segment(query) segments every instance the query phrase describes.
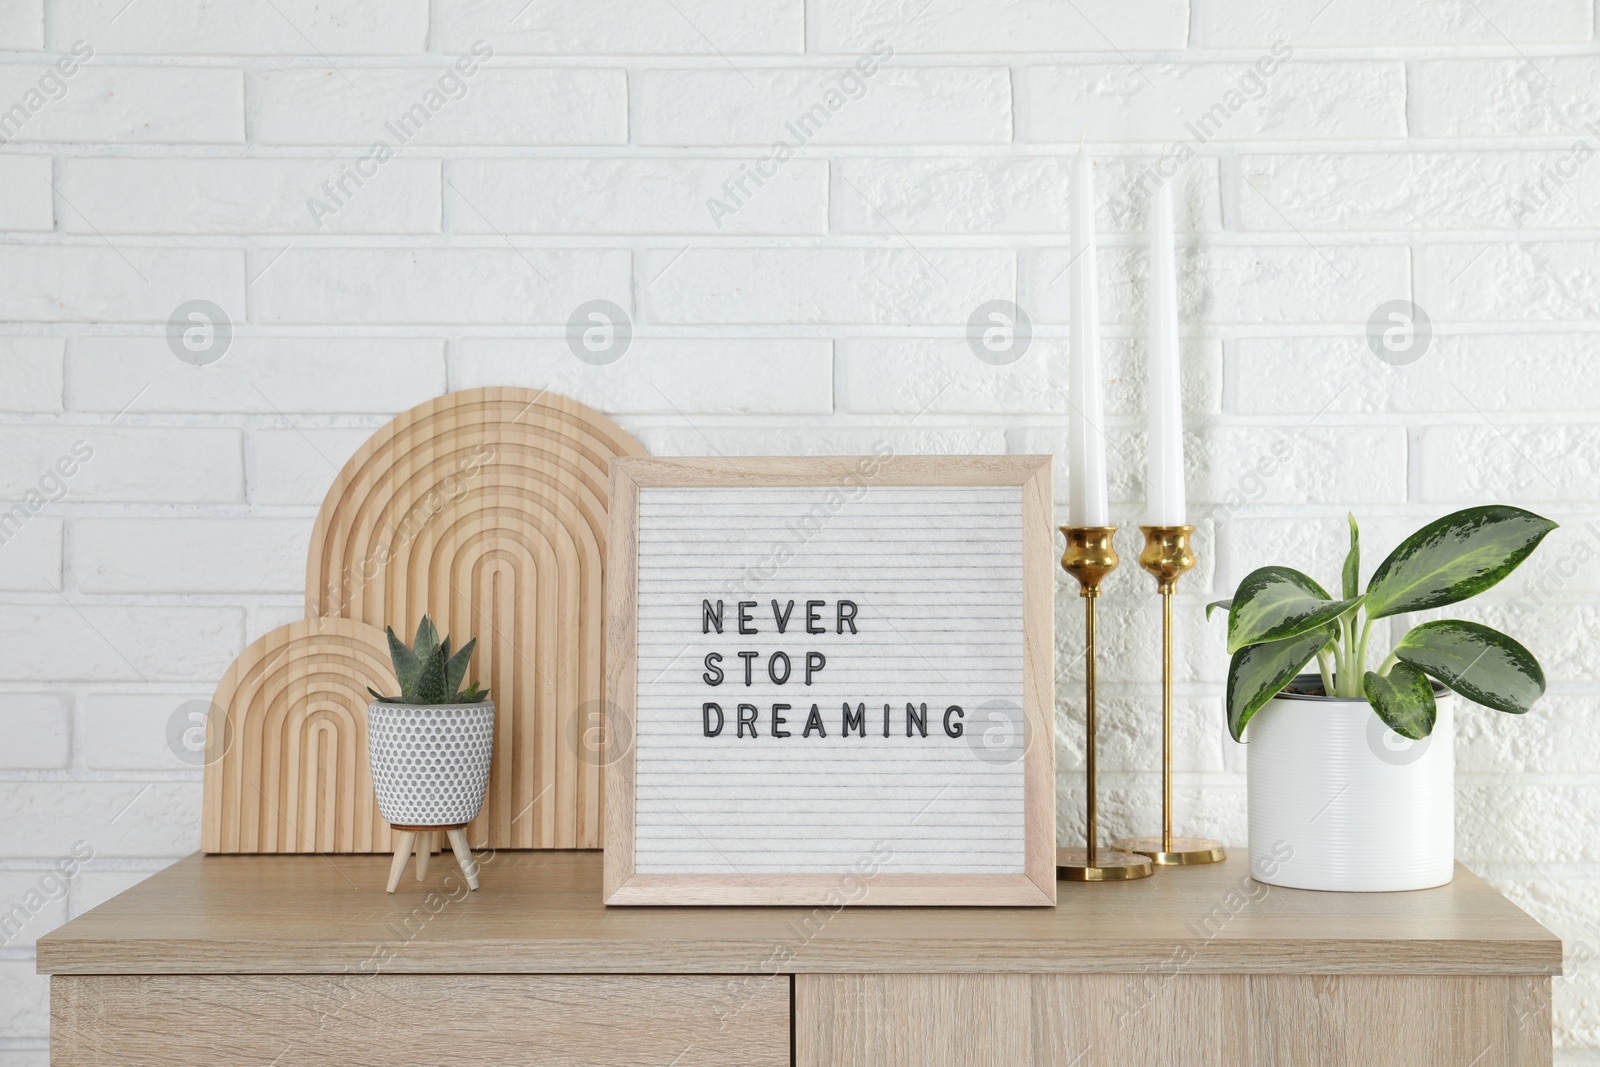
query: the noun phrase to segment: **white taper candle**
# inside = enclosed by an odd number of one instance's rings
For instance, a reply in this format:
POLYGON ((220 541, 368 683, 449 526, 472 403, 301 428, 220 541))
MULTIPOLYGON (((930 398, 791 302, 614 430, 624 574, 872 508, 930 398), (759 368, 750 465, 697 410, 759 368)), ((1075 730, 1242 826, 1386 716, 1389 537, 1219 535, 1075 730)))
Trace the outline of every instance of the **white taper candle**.
POLYGON ((1100 349, 1092 160, 1081 146, 1075 161, 1072 203, 1072 262, 1070 296, 1070 334, 1069 523, 1075 526, 1109 526, 1100 349))
POLYGON ((1161 183, 1153 196, 1150 242, 1148 300, 1149 307, 1147 521, 1149 525, 1181 525, 1185 523, 1185 500, 1180 355, 1173 199, 1170 184, 1161 183))

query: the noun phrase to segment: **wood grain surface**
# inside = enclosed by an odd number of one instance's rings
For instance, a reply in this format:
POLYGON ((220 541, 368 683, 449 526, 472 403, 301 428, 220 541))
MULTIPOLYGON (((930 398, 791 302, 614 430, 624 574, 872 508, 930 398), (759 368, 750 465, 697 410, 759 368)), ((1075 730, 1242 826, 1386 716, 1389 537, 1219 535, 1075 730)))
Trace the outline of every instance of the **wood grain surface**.
POLYGON ((209 852, 283 853, 384 851, 392 848, 390 829, 379 814, 373 789, 367 747, 368 685, 384 693, 397 687, 383 631, 373 626, 342 619, 305 620, 277 628, 251 644, 232 664, 216 690, 206 737, 206 770, 202 818, 202 847, 209 852))
POLYGON ((1211 974, 1215 973, 1560 975, 1561 941, 1464 868, 1445 887, 1403 894, 1337 894, 1273 888, 1250 881, 1243 856, 1219 864, 1167 870, 1133 884, 1063 884, 1055 908, 606 908, 601 902, 601 856, 594 852, 480 852, 482 890, 469 894, 450 864, 436 864, 426 884, 405 878, 394 896, 383 894, 387 856, 190 856, 38 940, 38 965, 44 973, 359 973, 381 954, 385 973, 763 973, 962 972, 1211 974))
MULTIPOLYGON (((484 810, 467 832, 474 845, 501 848, 597 848, 602 846, 603 746, 603 599, 609 462, 613 457, 641 455, 642 447, 610 420, 579 403, 545 392, 499 386, 448 394, 405 412, 377 431, 338 472, 319 513, 307 555, 307 615, 312 631, 345 634, 357 623, 378 634, 389 624, 408 640, 425 612, 460 645, 474 635, 480 642, 467 678, 489 688, 497 710, 494 760, 484 810)), ((354 708, 353 702, 330 694, 326 711, 299 733, 236 731, 231 764, 207 766, 205 850, 214 852, 383 851, 389 847, 386 831, 369 825, 376 808, 370 788, 362 788, 366 750, 355 726, 334 725, 333 706, 354 708), (276 822, 296 832, 261 830, 250 813, 266 803, 277 807, 276 822), (289 779, 293 767, 316 769, 312 778, 289 779)), ((293 703, 285 682, 260 694, 235 678, 263 661, 274 660, 279 674, 303 673, 297 658, 325 656, 322 645, 279 631, 250 646, 214 701, 231 718, 251 719, 250 699, 293 703)))
POLYGON ((1549 978, 1531 976, 1365 975, 1132 974, 970 975, 801 974, 795 977, 795 1067, 1126 1067, 1131 1064, 1188 1067, 1531 1067, 1552 1063, 1549 978))
MULTIPOLYGON (((854 457, 623 458, 612 465, 610 561, 607 618, 607 701, 616 728, 608 734, 606 901, 613 904, 932 905, 1048 905, 1054 902, 1053 575, 1049 456, 906 456, 854 457), (903 841, 867 826, 856 841, 826 849, 822 841, 830 832, 842 837, 843 827, 798 821, 780 849, 795 855, 794 841, 810 841, 809 851, 788 870, 771 840, 716 843, 713 828, 694 823, 670 795, 660 772, 651 778, 658 788, 641 798, 639 763, 648 754, 657 772, 663 765, 663 751, 642 752, 639 730, 662 728, 640 701, 641 680, 657 660, 640 660, 640 627, 660 605, 660 598, 640 600, 640 582, 664 571, 641 571, 641 540, 664 535, 641 522, 641 492, 681 490, 835 489, 843 502, 833 519, 846 526, 850 498, 866 510, 888 507, 891 491, 909 488, 1003 487, 1021 492, 1009 507, 1020 517, 1013 596, 1018 598, 1015 691, 1022 723, 1021 804, 1012 814, 1021 850, 1015 873, 985 873, 967 854, 985 846, 951 832, 949 853, 911 839, 926 828, 906 828, 903 841), (674 869, 664 837, 677 833, 685 842, 683 864, 674 869), (640 865, 640 819, 653 819, 644 838, 649 862, 640 865), (665 828, 660 820, 675 818, 686 823, 665 828), (853 854, 859 858, 845 868, 840 857, 853 854), (729 873, 706 873, 719 865, 729 873)), ((900 794, 871 781, 873 801, 932 810, 943 791, 925 774, 913 783, 911 760, 894 762, 900 794)), ((860 568, 846 546, 836 556, 811 560, 816 585, 833 572, 860 568)), ((904 523, 911 536, 906 552, 918 553, 917 537, 939 529, 933 519, 904 523)), ((739 506, 723 506, 735 533, 751 525, 739 506)), ((951 810, 948 819, 983 817, 984 812, 951 810)), ((794 552, 816 555, 814 535, 794 552)), ((792 764, 816 774, 816 759, 792 764)), ((773 767, 757 783, 780 777, 773 767)), ((670 649, 657 657, 671 667, 670 649)), ((696 796, 697 809, 715 801, 696 796)), ((714 795, 714 779, 701 775, 714 795)))
POLYGON ((790 1063, 790 979, 701 976, 622 976, 388 975, 384 974, 258 976, 65 976, 52 979, 51 1062, 55 1067, 214 1067, 219 1064, 288 1067, 392 1067, 400 1063, 443 1067, 635 1067, 644 1063, 684 1067, 779 1067, 790 1063))

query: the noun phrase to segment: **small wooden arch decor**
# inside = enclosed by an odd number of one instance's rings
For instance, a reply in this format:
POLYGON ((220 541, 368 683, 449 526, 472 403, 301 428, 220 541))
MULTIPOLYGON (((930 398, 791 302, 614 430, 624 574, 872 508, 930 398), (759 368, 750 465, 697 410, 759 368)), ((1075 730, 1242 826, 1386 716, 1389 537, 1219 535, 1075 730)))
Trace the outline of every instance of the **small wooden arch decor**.
POLYGON ((387 851, 391 832, 376 811, 366 749, 367 685, 383 693, 396 686, 382 629, 338 618, 299 621, 276 629, 250 645, 225 674, 213 699, 214 714, 226 714, 221 729, 207 729, 205 798, 202 825, 203 847, 206 852, 282 853, 387 851))
POLYGON ((474 634, 480 642, 468 678, 490 689, 497 708, 495 751, 485 808, 467 832, 474 847, 575 849, 602 846, 603 587, 609 462, 615 456, 644 455, 641 445, 609 419, 569 398, 521 388, 494 387, 447 394, 403 413, 376 432, 343 467, 321 506, 306 563, 307 621, 275 630, 250 646, 226 675, 214 701, 230 752, 206 763, 204 849, 209 852, 390 851, 389 833, 378 816, 366 765, 365 686, 393 689, 383 626, 409 636, 423 612, 459 642, 474 634), (319 673, 327 714, 312 734, 264 731, 256 721, 269 706, 307 698, 287 682, 294 662, 333 655, 351 659, 342 683, 319 673), (334 774, 314 799, 290 770, 316 762, 334 774), (365 656, 379 655, 383 685, 371 682, 365 656), (269 801, 284 805, 276 821, 261 812, 269 801), (341 720, 331 709, 338 703, 354 711, 341 720), (271 674, 256 666, 277 659, 271 674))

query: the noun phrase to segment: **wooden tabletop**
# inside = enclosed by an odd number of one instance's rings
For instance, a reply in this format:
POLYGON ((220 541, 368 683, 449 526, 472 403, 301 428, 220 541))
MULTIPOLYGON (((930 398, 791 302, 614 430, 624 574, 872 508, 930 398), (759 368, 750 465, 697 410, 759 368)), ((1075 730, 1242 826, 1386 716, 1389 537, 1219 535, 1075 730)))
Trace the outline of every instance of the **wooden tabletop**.
POLYGON ((436 859, 426 884, 408 875, 395 896, 383 892, 389 856, 190 856, 44 937, 38 943, 38 971, 59 974, 306 973, 426 973, 1053 972, 1561 974, 1561 941, 1463 867, 1450 885, 1429 891, 1365 894, 1320 893, 1271 887, 1249 880, 1243 856, 1216 865, 1159 870, 1153 878, 1131 883, 1062 883, 1056 908, 607 908, 602 904, 600 852, 501 852, 485 854, 480 892, 467 894, 447 856, 436 859))

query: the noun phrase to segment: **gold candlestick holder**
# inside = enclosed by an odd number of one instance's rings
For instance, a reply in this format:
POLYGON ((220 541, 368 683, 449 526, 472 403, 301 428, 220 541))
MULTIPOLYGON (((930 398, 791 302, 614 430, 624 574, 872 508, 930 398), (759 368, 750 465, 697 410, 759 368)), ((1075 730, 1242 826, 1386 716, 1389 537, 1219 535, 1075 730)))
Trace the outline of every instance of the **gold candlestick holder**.
POLYGON ((1096 606, 1102 579, 1118 566, 1119 560, 1113 546, 1114 526, 1075 527, 1064 526, 1059 528, 1066 538, 1066 548, 1060 563, 1078 581, 1085 606, 1086 666, 1086 849, 1056 849, 1057 877, 1075 881, 1111 881, 1135 879, 1149 876, 1153 870, 1152 862, 1145 856, 1116 849, 1100 849, 1098 845, 1096 756, 1096 606))
POLYGON ((1173 836, 1172 828, 1172 596, 1179 578, 1196 564, 1196 558, 1190 546, 1190 536, 1195 527, 1188 525, 1143 525, 1145 545, 1139 559, 1141 566, 1155 577, 1162 602, 1162 825, 1161 834, 1117 840, 1113 847, 1147 856, 1157 865, 1187 865, 1220 862, 1225 858, 1224 845, 1211 839, 1173 836))

